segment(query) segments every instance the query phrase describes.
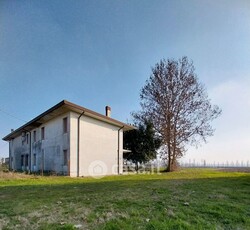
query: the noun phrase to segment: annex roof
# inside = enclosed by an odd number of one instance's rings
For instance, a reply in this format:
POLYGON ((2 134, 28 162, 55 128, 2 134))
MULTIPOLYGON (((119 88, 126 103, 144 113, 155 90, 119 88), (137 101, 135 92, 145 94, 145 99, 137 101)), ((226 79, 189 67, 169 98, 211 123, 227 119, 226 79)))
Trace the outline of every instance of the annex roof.
POLYGON ((22 132, 26 131, 30 131, 33 129, 38 127, 52 119, 58 116, 67 112, 72 111, 80 114, 84 112, 84 116, 88 116, 107 123, 112 124, 121 128, 123 127, 123 130, 126 131, 130 130, 135 129, 135 127, 124 123, 109 117, 88 109, 86 108, 73 103, 66 100, 63 100, 43 113, 39 115, 33 119, 17 129, 9 134, 3 138, 3 140, 8 141, 20 135, 21 135, 22 132))

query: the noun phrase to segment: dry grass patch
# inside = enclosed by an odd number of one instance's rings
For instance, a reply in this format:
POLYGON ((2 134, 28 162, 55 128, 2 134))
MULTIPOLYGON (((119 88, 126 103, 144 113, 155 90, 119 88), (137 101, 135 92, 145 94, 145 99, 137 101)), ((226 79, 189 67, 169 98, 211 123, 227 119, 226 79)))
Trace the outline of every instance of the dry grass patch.
POLYGON ((6 172, 0 171, 0 180, 16 179, 24 179, 33 178, 37 176, 29 175, 24 173, 10 172, 6 172))

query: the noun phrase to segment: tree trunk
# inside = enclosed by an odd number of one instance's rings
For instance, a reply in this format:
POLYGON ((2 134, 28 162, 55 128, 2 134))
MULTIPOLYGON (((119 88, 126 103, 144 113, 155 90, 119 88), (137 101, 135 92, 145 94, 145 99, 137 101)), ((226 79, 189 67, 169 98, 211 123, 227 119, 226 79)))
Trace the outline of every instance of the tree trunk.
POLYGON ((167 167, 166 172, 171 172, 171 157, 169 153, 168 156, 168 163, 167 167))
POLYGON ((171 118, 169 113, 167 116, 167 140, 168 156, 168 165, 166 170, 167 172, 171 172, 172 170, 172 161, 171 157, 172 153, 171 144, 171 118))
POLYGON ((171 168, 172 163, 171 158, 171 151, 169 147, 168 148, 168 163, 167 167, 166 172, 171 172, 172 170, 172 166, 171 168))
POLYGON ((167 167, 166 172, 171 172, 175 171, 175 162, 173 160, 169 160, 171 161, 169 162, 167 167))
POLYGON ((166 171, 167 172, 173 172, 174 170, 173 163, 171 159, 169 163, 168 161, 168 165, 166 171))
POLYGON ((172 159, 171 158, 168 162, 168 165, 166 171, 167 172, 172 172, 177 170, 177 163, 175 158, 172 159))
POLYGON ((176 157, 174 156, 170 157, 172 156, 169 154, 168 155, 168 163, 167 167, 166 172, 172 172, 176 170, 176 164, 177 166, 176 157))

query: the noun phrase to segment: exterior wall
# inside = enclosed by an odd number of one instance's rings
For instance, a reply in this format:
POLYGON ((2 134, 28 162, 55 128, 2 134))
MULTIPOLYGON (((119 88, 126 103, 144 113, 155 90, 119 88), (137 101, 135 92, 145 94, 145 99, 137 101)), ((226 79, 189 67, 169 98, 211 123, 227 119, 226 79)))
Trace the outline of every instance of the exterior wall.
POLYGON ((36 128, 29 132, 26 132, 26 134, 31 135, 31 146, 30 145, 30 140, 22 142, 22 135, 10 141, 10 168, 14 170, 29 170, 33 172, 40 171, 53 171, 57 173, 68 174, 68 164, 64 165, 64 150, 67 150, 68 156, 68 160, 70 152, 69 145, 69 140, 70 122, 69 113, 57 117, 42 125, 38 128, 36 128), (21 155, 29 155, 30 151, 30 146, 31 148, 31 169, 27 166, 21 166, 21 155), (63 118, 68 117, 68 132, 63 134, 63 118), (42 141, 41 134, 41 128, 44 127, 45 133, 45 137, 42 141), (36 131, 36 141, 34 141, 34 131, 36 131), (36 157, 33 157, 35 153, 36 157))
MULTIPOLYGON (((118 133, 119 127, 83 115, 80 119, 80 129, 79 158, 79 176, 107 175, 118 174, 118 133)), ((70 140, 71 157, 70 176, 77 176, 77 140, 78 120, 79 114, 72 112, 70 116, 71 121, 70 140)), ((123 173, 123 157, 122 153, 123 145, 123 130, 120 130, 119 141, 120 148, 119 159, 119 173, 123 173)))
MULTIPOLYGON (((31 133, 31 146, 30 143, 30 135, 28 138, 28 144, 26 138, 24 142, 21 135, 11 140, 9 144, 10 152, 10 168, 14 170, 29 170, 33 172, 40 171, 53 171, 59 174, 68 174, 73 177, 77 176, 77 149, 78 127, 78 118, 80 114, 73 112, 69 112, 59 116, 26 133, 25 137, 31 133), (21 161, 22 155, 29 157, 28 162, 31 161, 31 169, 28 165, 22 166, 21 161), (68 132, 63 134, 63 118, 68 117, 68 132), (45 130, 45 137, 42 141, 41 134, 41 129, 43 126, 45 130), (64 151, 67 151, 67 164, 64 166, 64 151), (36 131, 36 141, 34 141, 34 131, 36 131)), ((93 176, 93 173, 99 175, 107 175, 118 174, 118 148, 119 150, 119 174, 123 173, 123 130, 121 129, 118 134, 120 127, 112 125, 102 121, 83 115, 80 120, 80 132, 79 155, 79 176, 93 176)))
POLYGON ((27 145, 27 142, 25 138, 24 142, 22 136, 19 136, 19 137, 12 139, 9 143, 9 147, 10 153, 9 151, 10 165, 10 169, 15 170, 29 170, 29 168, 26 164, 26 166, 22 166, 21 159, 22 154, 25 157, 30 154, 29 141, 27 145))
POLYGON ((70 116, 69 114, 70 120, 70 176, 75 177, 77 176, 77 125, 79 114, 71 112, 70 111, 70 116))

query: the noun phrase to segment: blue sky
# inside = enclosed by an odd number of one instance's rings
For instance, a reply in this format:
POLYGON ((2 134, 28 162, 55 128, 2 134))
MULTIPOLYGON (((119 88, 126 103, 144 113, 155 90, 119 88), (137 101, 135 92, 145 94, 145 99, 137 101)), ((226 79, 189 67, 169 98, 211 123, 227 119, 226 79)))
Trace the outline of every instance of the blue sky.
MULTIPOLYGON (((110 0, 106 1, 60 0, 39 1, 1 0, 0 5, 0 95, 0 137, 7 135, 11 128, 15 129, 60 101, 65 99, 104 114, 104 106, 109 104, 112 108, 112 117, 124 121, 130 121, 130 112, 134 111, 139 109, 139 93, 146 80, 150 75, 151 67, 162 58, 179 58, 186 55, 193 60, 199 80, 206 85, 210 98, 223 109, 223 115, 213 123, 216 130, 214 137, 208 139, 208 144, 202 146, 198 149, 191 148, 183 159, 205 159, 209 161, 221 161, 250 160, 250 133, 248 128, 250 109, 250 4, 248 0, 242 1, 218 0, 214 1, 202 0, 172 0, 128 1, 110 0)), ((0 156, 8 156, 8 144, 0 141, 0 156)))

